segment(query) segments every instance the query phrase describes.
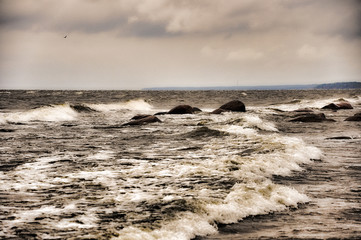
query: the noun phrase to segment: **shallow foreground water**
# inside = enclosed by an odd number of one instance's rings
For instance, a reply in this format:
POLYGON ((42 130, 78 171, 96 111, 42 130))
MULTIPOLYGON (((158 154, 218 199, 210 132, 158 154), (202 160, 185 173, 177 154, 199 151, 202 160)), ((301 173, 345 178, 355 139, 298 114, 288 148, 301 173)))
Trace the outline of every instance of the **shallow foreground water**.
POLYGON ((0 182, 0 237, 6 239, 193 239, 222 239, 293 238, 312 239, 338 238, 357 239, 361 236, 360 201, 361 123, 343 121, 361 110, 361 90, 309 90, 305 91, 0 91, 0 182), (188 104, 202 109, 202 113, 181 115, 157 115, 161 122, 138 126, 121 126, 136 114, 153 114, 166 111, 179 104, 188 104), (307 107, 316 112, 323 112, 331 121, 311 123, 289 122, 296 114, 294 110, 307 107), (234 98, 245 102, 247 112, 215 115, 208 113, 234 98), (319 109, 329 103, 348 101, 354 108, 335 112, 319 109))

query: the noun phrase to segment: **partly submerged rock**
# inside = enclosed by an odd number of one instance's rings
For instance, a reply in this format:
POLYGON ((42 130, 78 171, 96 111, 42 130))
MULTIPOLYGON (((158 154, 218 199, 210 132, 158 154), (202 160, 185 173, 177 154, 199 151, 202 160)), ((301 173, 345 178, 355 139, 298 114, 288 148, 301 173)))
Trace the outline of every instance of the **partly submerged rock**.
POLYGON ((314 122, 331 121, 335 121, 332 119, 326 119, 326 118, 325 114, 321 113, 316 114, 314 113, 308 113, 304 114, 300 114, 298 115, 294 118, 289 121, 292 122, 314 122))
POLYGON ((197 112, 202 112, 202 110, 197 107, 193 107, 193 111, 194 113, 197 112))
POLYGON ((336 103, 331 103, 321 108, 324 109, 338 110, 341 109, 353 109, 352 105, 350 103, 346 102, 342 102, 335 104, 336 103))
POLYGON ((345 119, 345 121, 361 121, 361 112, 360 112, 358 113, 357 113, 352 116, 345 119))
POLYGON ((78 112, 93 112, 97 111, 87 106, 80 104, 78 105, 70 105, 70 107, 74 110, 78 112))
POLYGON ((238 100, 234 100, 232 101, 231 101, 221 106, 220 109, 227 110, 225 111, 242 112, 246 112, 246 109, 244 103, 238 100))
POLYGON ((0 132, 15 132, 15 130, 13 129, 0 129, 0 132))
POLYGON ((188 105, 179 105, 171 109, 168 113, 169 114, 193 114, 194 112, 194 110, 192 106, 188 105))
POLYGON ((129 122, 122 125, 122 126, 137 125, 141 125, 151 123, 157 122, 161 122, 161 120, 155 116, 151 115, 152 116, 149 116, 135 120, 129 122))
POLYGON ((334 137, 324 138, 327 140, 346 140, 353 139, 351 137, 347 136, 338 136, 334 137))
POLYGON ((215 114, 220 114, 224 112, 226 112, 228 111, 220 108, 216 109, 210 113, 215 114))
POLYGON ((145 114, 137 114, 139 115, 135 115, 135 116, 130 119, 132 120, 137 120, 151 116, 153 115, 145 114))
POLYGON ((306 112, 310 113, 314 111, 313 110, 306 108, 302 108, 304 109, 298 109, 293 111, 296 112, 302 112, 300 113, 305 112, 306 112))
POLYGON ((350 103, 346 102, 341 102, 337 104, 339 110, 340 109, 353 109, 352 105, 350 103))
POLYGON ((228 133, 217 130, 211 129, 205 126, 204 126, 197 128, 194 130, 183 135, 188 138, 196 138, 213 137, 220 137, 229 135, 228 133))
POLYGON ((337 109, 339 109, 337 105, 335 103, 331 103, 321 108, 322 109, 339 110, 337 109))
POLYGON ((167 112, 157 112, 157 113, 153 115, 164 115, 169 113, 167 112))

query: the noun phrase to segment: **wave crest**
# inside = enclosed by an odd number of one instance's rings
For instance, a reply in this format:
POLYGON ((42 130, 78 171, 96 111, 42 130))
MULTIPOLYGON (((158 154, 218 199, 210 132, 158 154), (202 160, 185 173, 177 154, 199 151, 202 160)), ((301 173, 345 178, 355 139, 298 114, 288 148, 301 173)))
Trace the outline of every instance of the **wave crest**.
POLYGON ((69 104, 63 104, 59 105, 55 105, 45 106, 37 108, 22 112, 6 113, 2 113, 0 116, 0 124, 11 123, 21 123, 35 121, 48 121, 52 122, 63 121, 71 121, 75 120, 77 116, 77 112, 72 109, 69 104))

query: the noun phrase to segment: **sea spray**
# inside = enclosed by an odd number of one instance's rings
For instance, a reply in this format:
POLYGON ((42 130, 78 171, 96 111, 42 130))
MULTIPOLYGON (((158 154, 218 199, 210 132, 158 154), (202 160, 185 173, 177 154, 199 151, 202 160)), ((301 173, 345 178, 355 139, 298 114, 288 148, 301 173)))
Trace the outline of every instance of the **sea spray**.
POLYGON ((7 122, 14 123, 25 123, 33 121, 47 121, 51 122, 64 121, 71 121, 75 120, 77 116, 77 112, 72 109, 69 104, 60 104, 62 105, 57 105, 45 106, 25 111, 21 112, 4 113, 0 113, 0 124, 3 124, 7 122))

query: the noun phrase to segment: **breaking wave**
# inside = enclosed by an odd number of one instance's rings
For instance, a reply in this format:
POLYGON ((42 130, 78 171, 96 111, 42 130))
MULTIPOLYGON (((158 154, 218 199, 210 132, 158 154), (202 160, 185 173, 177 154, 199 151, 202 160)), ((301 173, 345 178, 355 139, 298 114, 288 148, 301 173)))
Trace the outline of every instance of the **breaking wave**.
POLYGON ((146 112, 152 110, 152 106, 143 99, 139 99, 137 100, 132 100, 124 102, 113 103, 105 104, 75 104, 75 105, 67 103, 58 105, 53 105, 45 106, 25 111, 19 112, 4 113, 0 113, 0 124, 13 123, 23 123, 35 121, 47 121, 51 122, 68 121, 73 121, 77 119, 79 113, 96 111, 103 112, 114 112, 122 110, 138 111, 142 111, 146 112))
POLYGON ((89 107, 98 111, 106 112, 111 111, 127 110, 142 111, 148 111, 152 110, 153 107, 143 99, 139 99, 135 100, 132 100, 124 102, 113 103, 103 104, 87 104, 89 107))
POLYGON ((21 123, 35 121, 48 121, 52 122, 61 121, 71 121, 75 120, 77 116, 77 112, 71 108, 69 104, 64 104, 60 105, 45 106, 38 108, 22 112, 4 113, 0 113, 0 124, 11 123, 21 123))

